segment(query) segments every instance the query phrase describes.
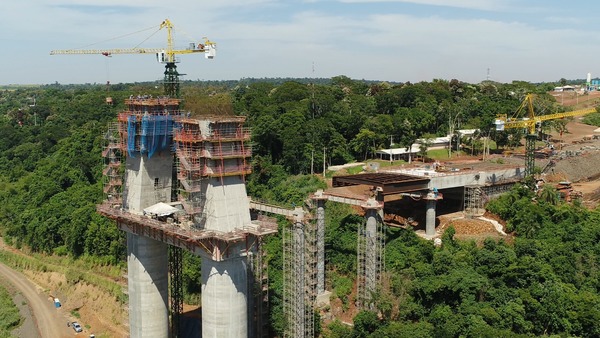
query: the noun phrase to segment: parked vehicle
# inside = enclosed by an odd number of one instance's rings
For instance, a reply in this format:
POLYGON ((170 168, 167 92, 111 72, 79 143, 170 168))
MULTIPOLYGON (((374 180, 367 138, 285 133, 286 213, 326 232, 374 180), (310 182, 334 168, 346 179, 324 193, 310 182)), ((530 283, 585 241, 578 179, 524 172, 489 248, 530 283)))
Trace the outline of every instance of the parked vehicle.
POLYGON ((81 332, 82 332, 82 328, 80 324, 77 322, 73 322, 71 325, 74 331, 78 333, 81 332))

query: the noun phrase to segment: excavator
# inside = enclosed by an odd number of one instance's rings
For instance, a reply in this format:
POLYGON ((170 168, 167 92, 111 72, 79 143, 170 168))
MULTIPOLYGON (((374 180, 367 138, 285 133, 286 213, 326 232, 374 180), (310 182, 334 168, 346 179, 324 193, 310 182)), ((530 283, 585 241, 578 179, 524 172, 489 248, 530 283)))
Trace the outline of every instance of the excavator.
POLYGON ((525 128, 527 133, 525 137, 526 141, 525 148, 525 177, 533 175, 535 160, 534 152, 535 150, 535 142, 537 138, 536 130, 536 126, 540 124, 544 121, 580 116, 598 112, 597 107, 593 107, 574 111, 535 116, 533 105, 535 94, 528 94, 522 102, 514 115, 518 117, 525 110, 528 116, 520 118, 507 118, 507 114, 502 114, 497 116, 494 123, 497 131, 502 131, 509 128, 525 128))
POLYGON ((190 42, 187 49, 174 49, 173 44, 173 31, 174 27, 169 19, 165 19, 158 27, 158 31, 165 29, 167 32, 167 48, 140 48, 102 49, 78 49, 56 50, 51 51, 49 55, 67 55, 90 54, 103 55, 108 57, 114 54, 155 54, 159 63, 165 64, 164 81, 164 90, 166 95, 173 97, 179 97, 179 74, 176 65, 179 61, 176 55, 180 54, 203 53, 206 59, 213 59, 216 55, 216 44, 204 37, 203 42, 199 43, 190 42))

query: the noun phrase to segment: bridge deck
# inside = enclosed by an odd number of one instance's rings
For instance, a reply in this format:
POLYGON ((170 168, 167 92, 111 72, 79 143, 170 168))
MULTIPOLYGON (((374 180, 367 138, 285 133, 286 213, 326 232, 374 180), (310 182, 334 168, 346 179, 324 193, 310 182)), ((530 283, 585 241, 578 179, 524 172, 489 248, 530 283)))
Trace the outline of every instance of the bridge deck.
POLYGON ((334 176, 332 182, 333 187, 337 187, 357 185, 364 185, 382 188, 382 195, 388 195, 427 189, 430 178, 406 174, 388 173, 368 173, 364 174, 339 176, 334 176))

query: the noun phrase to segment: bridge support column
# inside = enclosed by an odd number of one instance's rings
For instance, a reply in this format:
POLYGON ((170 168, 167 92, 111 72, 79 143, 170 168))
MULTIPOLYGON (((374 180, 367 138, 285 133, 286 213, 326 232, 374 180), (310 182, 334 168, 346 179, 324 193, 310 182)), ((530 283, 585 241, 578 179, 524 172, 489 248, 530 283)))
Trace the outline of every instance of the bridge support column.
POLYGON ((169 336, 168 304, 168 245, 150 238, 127 233, 128 276, 129 311, 130 334, 132 338, 158 337, 163 338, 169 336))
POLYGON ((436 208, 437 200, 442 199, 442 194, 437 192, 437 190, 431 191, 425 196, 426 204, 426 221, 425 228, 426 226, 425 235, 429 238, 433 238, 436 234, 435 228, 436 220, 436 208))
POLYGON ((221 261, 217 261, 209 257, 202 257, 202 337, 214 338, 219 337, 248 337, 248 331, 247 314, 248 308, 247 271, 246 258, 239 254, 242 250, 242 246, 238 244, 230 251, 236 253, 235 257, 221 261))

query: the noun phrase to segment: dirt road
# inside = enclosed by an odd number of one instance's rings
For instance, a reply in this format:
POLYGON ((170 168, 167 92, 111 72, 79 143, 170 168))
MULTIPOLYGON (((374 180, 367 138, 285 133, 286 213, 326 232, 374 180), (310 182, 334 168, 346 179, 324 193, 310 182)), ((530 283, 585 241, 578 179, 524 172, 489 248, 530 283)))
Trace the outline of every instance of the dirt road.
POLYGON ((26 298, 35 319, 39 333, 42 338, 54 338, 71 337, 74 335, 74 331, 66 326, 67 319, 59 309, 56 309, 47 296, 37 291, 35 286, 20 273, 11 269, 5 265, 0 263, 0 275, 10 283, 26 298))

